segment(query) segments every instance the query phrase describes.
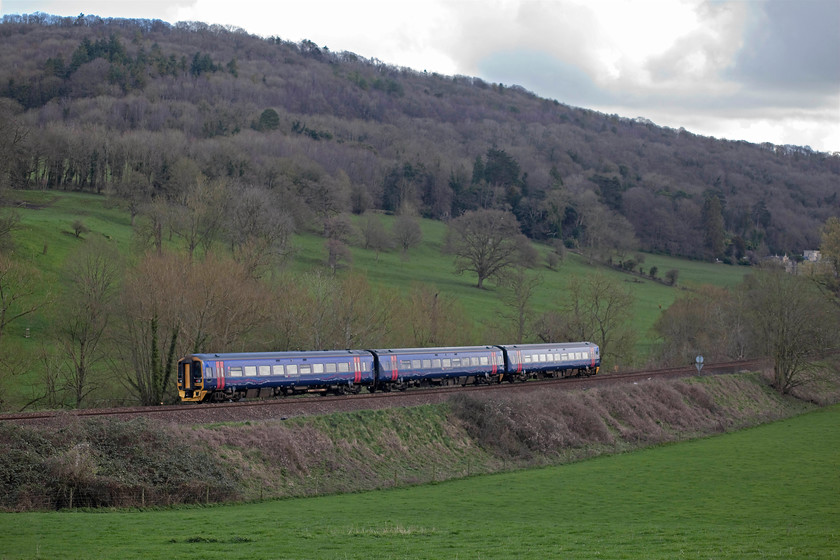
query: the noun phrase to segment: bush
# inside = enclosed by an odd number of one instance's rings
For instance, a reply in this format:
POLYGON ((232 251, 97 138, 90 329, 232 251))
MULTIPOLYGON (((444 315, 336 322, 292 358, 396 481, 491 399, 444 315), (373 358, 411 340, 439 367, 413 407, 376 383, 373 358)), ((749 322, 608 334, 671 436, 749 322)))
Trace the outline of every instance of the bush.
POLYGON ((0 425, 0 445, 5 450, 0 456, 0 470, 5 474, 0 481, 0 508, 11 510, 75 507, 118 507, 164 505, 232 499, 239 493, 235 477, 206 446, 188 444, 165 426, 145 420, 117 421, 82 421, 70 416, 61 428, 0 425))
POLYGON ((82 220, 78 219, 73 222, 72 227, 75 237, 80 238, 84 234, 89 233, 91 230, 86 226, 82 220))

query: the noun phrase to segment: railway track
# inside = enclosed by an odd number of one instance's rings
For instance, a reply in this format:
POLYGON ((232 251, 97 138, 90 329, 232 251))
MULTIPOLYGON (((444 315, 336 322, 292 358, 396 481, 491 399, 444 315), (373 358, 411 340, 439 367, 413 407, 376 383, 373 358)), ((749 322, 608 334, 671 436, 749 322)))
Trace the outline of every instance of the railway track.
MULTIPOLYGON (((361 393, 357 395, 333 396, 306 396, 275 399, 209 404, 182 404, 153 407, 133 407, 90 409, 66 411, 41 411, 0 414, 0 422, 59 425, 78 419, 99 417, 125 419, 143 417, 184 424, 201 424, 255 420, 284 419, 304 415, 326 414, 332 412, 379 409, 401 406, 414 406, 443 402, 455 393, 498 391, 530 391, 550 389, 567 390, 613 383, 622 383, 689 376, 699 374, 693 366, 651 370, 641 370, 597 375, 592 377, 532 380, 525 382, 460 386, 452 385, 393 392, 361 393)), ((749 360, 704 365, 701 375, 722 374, 755 370, 765 365, 766 360, 749 360)))

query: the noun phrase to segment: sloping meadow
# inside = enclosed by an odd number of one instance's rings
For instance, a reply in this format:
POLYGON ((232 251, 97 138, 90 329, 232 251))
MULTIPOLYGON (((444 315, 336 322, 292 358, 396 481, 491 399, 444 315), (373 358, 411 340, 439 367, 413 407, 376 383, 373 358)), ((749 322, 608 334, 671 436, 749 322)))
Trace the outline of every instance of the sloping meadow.
POLYGON ((71 507, 135 507, 332 494, 433 482, 473 475, 574 461, 589 457, 731 431, 795 415, 822 405, 840 402, 840 374, 835 371, 802 390, 798 397, 783 397, 769 388, 762 374, 756 373, 613 385, 573 392, 556 389, 525 393, 459 394, 445 404, 294 418, 284 421, 185 427, 145 421, 81 421, 70 418, 62 429, 0 425, 0 443, 6 451, 0 457, 0 507, 7 510, 53 509, 71 507))

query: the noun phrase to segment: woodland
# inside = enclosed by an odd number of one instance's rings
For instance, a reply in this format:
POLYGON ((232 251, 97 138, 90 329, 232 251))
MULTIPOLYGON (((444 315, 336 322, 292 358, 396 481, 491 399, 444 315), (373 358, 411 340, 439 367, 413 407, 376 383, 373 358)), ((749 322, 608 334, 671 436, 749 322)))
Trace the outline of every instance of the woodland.
POLYGON ((222 207, 229 218, 245 220, 229 242, 242 245, 250 230, 278 232, 273 245, 293 231, 329 231, 328 222, 341 214, 375 210, 447 220, 477 209, 500 210, 514 214, 523 233, 533 240, 560 243, 606 261, 636 249, 691 258, 749 265, 770 254, 798 255, 819 245, 821 224, 840 213, 838 186, 840 156, 802 147, 727 141, 654 125, 644 119, 604 114, 538 97, 518 86, 489 83, 469 76, 448 76, 392 66, 349 52, 335 52, 306 40, 299 43, 251 35, 238 28, 198 23, 54 16, 38 13, 4 16, 0 28, 0 184, 17 188, 75 190, 112 195, 134 214, 184 208, 199 200, 222 207), (258 220, 253 207, 274 209, 258 220))

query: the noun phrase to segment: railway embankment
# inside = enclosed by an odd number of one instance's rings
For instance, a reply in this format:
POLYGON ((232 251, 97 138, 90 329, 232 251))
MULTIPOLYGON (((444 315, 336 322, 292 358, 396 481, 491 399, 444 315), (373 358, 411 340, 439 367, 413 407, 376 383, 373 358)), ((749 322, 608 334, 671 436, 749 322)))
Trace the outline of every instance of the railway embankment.
POLYGON ((560 464, 592 457, 733 431, 804 413, 819 407, 840 402, 840 367, 835 367, 785 397, 770 389, 764 374, 758 372, 610 385, 577 391, 553 390, 458 394, 442 404, 335 413, 278 420, 184 426, 146 419, 124 420, 81 419, 70 414, 61 427, 0 424, 1 468, 0 508, 13 511, 87 507, 145 507, 320 495, 428 483, 473 475, 560 464))

